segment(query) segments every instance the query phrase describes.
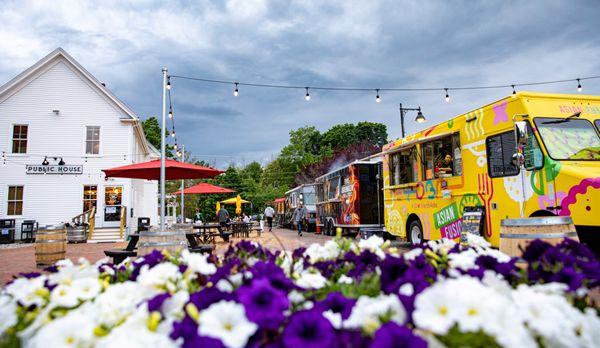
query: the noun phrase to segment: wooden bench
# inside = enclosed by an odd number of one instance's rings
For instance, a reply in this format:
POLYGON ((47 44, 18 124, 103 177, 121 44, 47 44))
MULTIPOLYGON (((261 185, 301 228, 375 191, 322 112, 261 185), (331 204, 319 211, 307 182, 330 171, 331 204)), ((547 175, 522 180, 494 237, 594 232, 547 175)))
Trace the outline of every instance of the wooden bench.
POLYGON ((106 256, 112 258, 115 265, 122 263, 127 257, 134 257, 138 256, 136 251, 132 251, 121 249, 111 249, 109 250, 105 250, 104 253, 106 256))
POLYGON ((210 254, 213 252, 214 248, 212 245, 206 244, 201 244, 194 247, 190 247, 189 250, 190 252, 197 253, 210 254))

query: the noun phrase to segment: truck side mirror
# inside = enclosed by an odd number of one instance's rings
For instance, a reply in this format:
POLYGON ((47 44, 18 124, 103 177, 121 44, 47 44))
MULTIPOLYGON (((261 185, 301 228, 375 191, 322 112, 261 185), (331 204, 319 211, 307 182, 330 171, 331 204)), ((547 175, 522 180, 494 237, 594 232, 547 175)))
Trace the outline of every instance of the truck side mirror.
POLYGON ((529 136, 528 131, 527 122, 525 121, 518 121, 514 123, 515 136, 516 144, 518 147, 527 145, 526 144, 529 136))

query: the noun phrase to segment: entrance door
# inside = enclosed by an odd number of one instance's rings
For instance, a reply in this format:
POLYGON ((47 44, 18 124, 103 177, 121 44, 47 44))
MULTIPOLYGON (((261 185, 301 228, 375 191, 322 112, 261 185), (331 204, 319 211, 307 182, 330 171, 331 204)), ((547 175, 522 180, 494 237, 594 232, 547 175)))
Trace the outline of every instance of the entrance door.
POLYGON ((123 186, 105 186, 104 205, 104 227, 118 227, 120 224, 120 217, 122 206, 122 200, 123 186))

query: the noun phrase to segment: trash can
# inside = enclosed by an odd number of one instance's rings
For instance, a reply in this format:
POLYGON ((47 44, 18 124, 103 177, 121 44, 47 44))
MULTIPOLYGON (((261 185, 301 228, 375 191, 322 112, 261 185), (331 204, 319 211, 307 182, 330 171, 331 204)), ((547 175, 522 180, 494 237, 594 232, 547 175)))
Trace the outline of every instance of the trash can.
POLYGON ((87 225, 83 224, 81 225, 72 225, 67 227, 67 242, 70 243, 86 243, 87 241, 87 225))

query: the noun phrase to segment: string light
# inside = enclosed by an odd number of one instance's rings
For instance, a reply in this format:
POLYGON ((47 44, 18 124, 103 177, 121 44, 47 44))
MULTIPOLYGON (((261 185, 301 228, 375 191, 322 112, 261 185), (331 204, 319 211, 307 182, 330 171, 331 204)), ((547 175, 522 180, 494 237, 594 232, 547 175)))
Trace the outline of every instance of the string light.
POLYGON ((379 103, 381 102, 381 98, 379 94, 379 89, 376 89, 376 94, 377 92, 376 97, 376 102, 379 103))
POLYGON ((445 88, 446 95, 445 96, 445 100, 447 103, 450 102, 450 97, 448 92, 448 88, 445 88))
POLYGON ((516 94, 515 85, 511 85, 512 89, 512 97, 516 97, 516 94))
POLYGON ((305 100, 308 101, 309 101, 311 97, 310 96, 309 91, 309 87, 305 87, 306 92, 305 96, 305 100))
POLYGON ((173 113, 171 109, 168 114, 168 116, 171 120, 173 117, 173 113))
POLYGON ((580 81, 579 77, 577 80, 578 84, 577 88, 578 92, 581 92, 582 90, 582 86, 580 82, 580 81))
POLYGON ((166 89, 169 90, 171 89, 170 76, 167 78, 167 82, 166 89))
POLYGON ((176 136, 175 131, 172 131, 171 135, 174 139, 175 138, 175 134, 176 136))
POLYGON ((234 97, 237 97, 239 94, 238 85, 237 81, 235 84, 235 88, 233 94, 234 97))
POLYGON ((177 150, 178 148, 178 146, 176 142, 174 145, 174 149, 177 150))

